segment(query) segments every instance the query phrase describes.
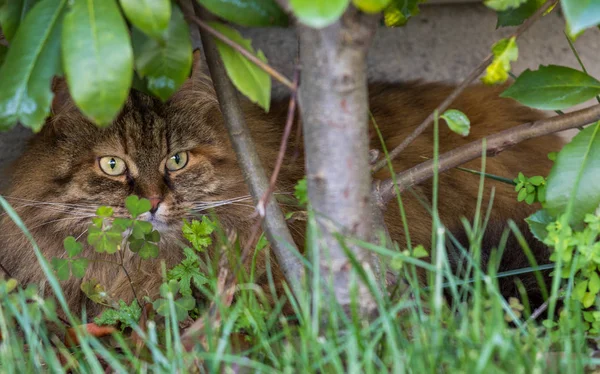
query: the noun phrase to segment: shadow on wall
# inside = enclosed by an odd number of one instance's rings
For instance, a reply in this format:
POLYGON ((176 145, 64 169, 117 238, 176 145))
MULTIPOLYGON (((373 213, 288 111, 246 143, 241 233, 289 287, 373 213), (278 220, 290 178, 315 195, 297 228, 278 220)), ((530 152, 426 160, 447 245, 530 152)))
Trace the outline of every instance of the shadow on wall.
MULTIPOLYGON (((417 79, 432 81, 460 81, 489 53, 491 45, 500 38, 510 34, 511 28, 495 30, 496 17, 493 11, 480 4, 459 4, 455 5, 424 5, 420 15, 410 20, 406 27, 393 29, 380 28, 371 48, 369 58, 369 77, 374 80, 393 81, 417 79)), ((513 72, 517 75, 528 68, 535 69, 541 64, 556 64, 579 68, 563 33, 564 21, 560 13, 555 11, 539 21, 519 39, 519 59, 513 66, 513 72)), ((263 50, 271 65, 288 76, 292 76, 294 62, 297 55, 297 44, 293 30, 284 29, 249 29, 242 32, 252 39, 255 46, 263 50)), ((31 134, 28 130, 18 127, 12 131, 0 134, 0 171, 19 156, 27 139, 31 134)), ((600 65, 596 53, 600 48, 600 30, 590 29, 575 42, 582 59, 592 76, 600 77, 600 65)), ((285 94, 286 88, 275 82, 273 86, 275 96, 285 94)), ((6 185, 6 178, 0 176, 0 189, 6 185)))

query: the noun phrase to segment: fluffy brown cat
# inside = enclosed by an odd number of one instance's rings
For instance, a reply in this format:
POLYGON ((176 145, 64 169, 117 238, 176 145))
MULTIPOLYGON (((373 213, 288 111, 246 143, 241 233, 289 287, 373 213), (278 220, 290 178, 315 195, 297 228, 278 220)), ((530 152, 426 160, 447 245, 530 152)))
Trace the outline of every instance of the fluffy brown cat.
MULTIPOLYGON (((197 73, 165 104, 133 90, 121 113, 109 128, 99 128, 89 121, 69 102, 55 107, 55 112, 40 133, 34 136, 25 152, 12 168, 12 184, 7 194, 47 258, 64 257, 63 240, 68 236, 82 237, 97 207, 103 205, 113 206, 117 215, 124 214, 123 202, 127 196, 134 194, 153 200, 153 211, 144 216, 161 232, 160 257, 171 267, 182 259, 180 246, 182 221, 206 212, 207 203, 224 204, 214 208, 225 228, 235 230, 242 242, 246 239, 252 222, 253 206, 223 125, 223 121, 211 82, 202 74, 197 73)), ((400 143, 453 89, 445 84, 407 84, 376 84, 370 88, 370 107, 390 149, 400 143)), ((542 117, 540 113, 499 97, 500 88, 475 86, 467 90, 452 106, 467 114, 472 124, 471 135, 463 138, 451 132, 445 125, 440 127, 440 151, 444 152, 492 133, 542 117)), ((460 217, 474 217, 479 177, 455 169, 440 175, 440 213, 443 223, 465 242, 460 217)), ((546 153, 560 149, 561 141, 556 135, 523 143, 493 158, 488 159, 487 172, 512 178, 520 171, 527 175, 546 175, 551 165, 546 153)), ((0 262, 13 276, 24 283, 43 284, 45 279, 29 243, 8 218, 4 217, 0 225, 0 262)), ((243 104, 247 120, 263 164, 272 171, 287 110, 287 100, 273 102, 269 114, 247 102, 243 104)), ((486 250, 495 246, 507 218, 520 222, 536 208, 518 202, 511 186, 487 180, 483 204, 488 201, 492 185, 497 189, 489 233, 484 240, 486 250)), ((429 181, 403 196, 408 218, 412 243, 429 246, 431 235, 431 216, 414 195, 429 201, 432 189, 429 181)), ((117 299, 132 300, 131 288, 123 272, 113 264, 94 260, 84 279, 97 279, 117 299)), ((138 272, 132 271, 133 284, 139 295, 155 296, 162 280, 159 260, 144 260, 138 272)), ((398 172, 432 157, 432 130, 421 136, 393 162, 398 172)), ((279 192, 290 192, 304 173, 302 156, 292 161, 292 148, 288 152, 277 186, 279 192)), ((79 289, 81 280, 73 279, 62 283, 70 306, 76 312, 87 302, 88 313, 98 313, 98 307, 89 302, 79 289)), ((392 203, 385 214, 391 235, 402 247, 406 245, 398 208, 392 203)), ((510 239, 500 269, 529 266, 519 246, 510 239)), ((125 264, 129 269, 138 269, 139 258, 126 250, 125 264)), ((531 240, 539 262, 547 262, 546 248, 531 240)), ((109 260, 108 255, 96 253, 87 246, 84 253, 90 259, 109 260)), ((291 228, 300 246, 304 227, 297 223, 291 228)), ((371 132, 371 148, 381 149, 376 135, 371 132)), ((513 281, 506 281, 503 286, 509 294, 514 286, 513 281)), ((481 166, 477 159, 465 166, 476 169, 481 166)), ((378 172, 375 178, 387 178, 387 172, 378 172)))

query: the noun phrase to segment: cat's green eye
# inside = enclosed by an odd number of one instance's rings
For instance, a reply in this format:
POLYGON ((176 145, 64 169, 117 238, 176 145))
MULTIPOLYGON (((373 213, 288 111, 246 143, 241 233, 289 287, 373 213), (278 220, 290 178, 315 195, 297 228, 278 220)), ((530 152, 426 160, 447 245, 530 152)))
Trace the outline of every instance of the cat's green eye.
POLYGON ((170 171, 175 171, 179 170, 183 168, 187 165, 188 159, 188 152, 179 152, 170 157, 166 162, 166 168, 170 171))
POLYGON ((125 162, 121 159, 117 157, 111 156, 106 156, 99 159, 99 165, 102 171, 107 174, 111 176, 118 176, 124 174, 126 170, 126 166, 125 162))

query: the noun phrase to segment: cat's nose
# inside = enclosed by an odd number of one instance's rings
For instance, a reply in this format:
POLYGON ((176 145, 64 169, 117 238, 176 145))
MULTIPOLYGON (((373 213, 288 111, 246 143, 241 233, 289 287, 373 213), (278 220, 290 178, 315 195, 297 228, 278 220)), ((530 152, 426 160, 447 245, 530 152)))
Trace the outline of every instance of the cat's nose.
POLYGON ((153 196, 155 197, 149 197, 148 200, 150 201, 151 205, 150 213, 154 214, 158 209, 161 202, 162 202, 162 198, 157 196, 153 196))

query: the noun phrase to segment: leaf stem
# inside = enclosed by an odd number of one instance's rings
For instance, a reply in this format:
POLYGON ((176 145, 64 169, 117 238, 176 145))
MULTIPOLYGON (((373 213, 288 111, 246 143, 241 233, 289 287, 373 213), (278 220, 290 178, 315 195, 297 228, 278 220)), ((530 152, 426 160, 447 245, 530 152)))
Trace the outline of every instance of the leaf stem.
POLYGON ((195 24, 204 31, 234 49, 272 77, 287 87, 291 90, 294 90, 294 84, 287 78, 272 67, 259 59, 243 47, 231 40, 199 18, 192 14, 192 10, 182 5, 182 9, 184 9, 184 17, 190 22, 195 24))

